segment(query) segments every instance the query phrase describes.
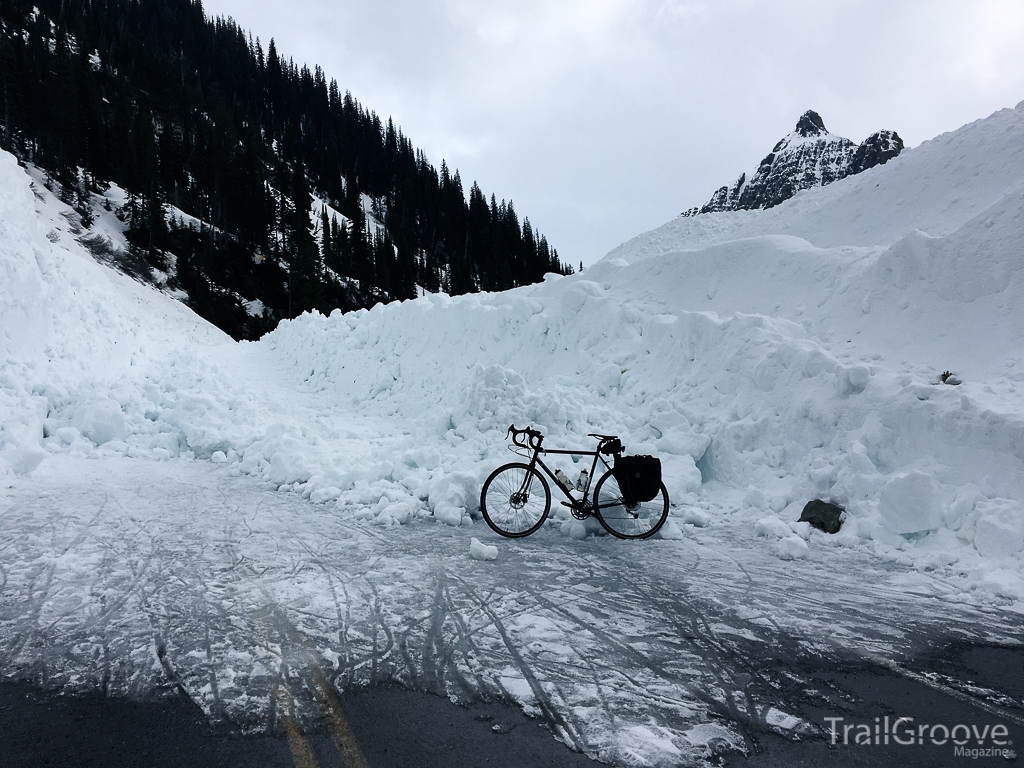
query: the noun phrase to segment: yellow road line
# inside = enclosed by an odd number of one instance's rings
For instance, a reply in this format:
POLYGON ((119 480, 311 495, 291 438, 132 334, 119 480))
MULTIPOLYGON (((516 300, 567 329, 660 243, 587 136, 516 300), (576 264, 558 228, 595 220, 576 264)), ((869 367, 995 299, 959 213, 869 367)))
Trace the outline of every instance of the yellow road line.
POLYGON ((335 745, 347 768, 369 768, 358 746, 356 739, 343 715, 340 705, 333 693, 330 684, 321 668, 314 662, 310 660, 309 669, 313 676, 313 692, 328 718, 328 726, 334 741, 335 745))
POLYGON ((294 721, 289 717, 286 722, 286 729, 288 745, 293 757, 296 768, 319 768, 316 758, 307 740, 303 737, 294 721))
POLYGON ((283 705, 283 717, 285 724, 287 741, 296 768, 319 768, 315 755, 310 745, 300 731, 292 715, 294 703, 290 692, 282 686, 278 685, 275 690, 278 699, 283 705))
MULTIPOLYGON (((341 707, 324 672, 316 662, 301 633, 287 622, 284 628, 288 640, 295 644, 305 659, 308 673, 312 680, 305 676, 307 684, 326 715, 328 728, 335 746, 346 768, 370 768, 360 750, 356 739, 342 712, 341 707)), ((294 701, 291 694, 283 684, 277 684, 274 691, 282 703, 288 741, 296 768, 319 768, 308 742, 302 735, 293 717, 294 701)), ((265 638, 269 644, 269 624, 263 623, 265 638)))

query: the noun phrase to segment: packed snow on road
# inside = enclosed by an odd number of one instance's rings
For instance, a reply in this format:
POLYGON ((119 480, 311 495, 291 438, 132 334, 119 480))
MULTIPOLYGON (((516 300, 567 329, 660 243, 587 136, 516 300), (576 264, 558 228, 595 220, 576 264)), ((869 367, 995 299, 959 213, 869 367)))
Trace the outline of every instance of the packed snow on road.
MULTIPOLYGON (((341 315, 303 314, 256 342, 235 343, 168 295, 94 261, 71 211, 46 190, 41 175, 0 154, 0 674, 70 691, 100 688, 115 696, 182 690, 209 713, 255 731, 274 726, 276 687, 292 689, 299 719, 318 716, 302 681, 321 669, 338 689, 391 680, 461 700, 502 696, 545 720, 561 740, 604 761, 632 765, 696 764, 728 750, 743 751, 751 728, 804 737, 823 727, 792 714, 804 689, 798 675, 753 659, 840 656, 900 664, 929 642, 1019 643, 1024 622, 1024 382, 1024 103, 938 137, 862 174, 800 194, 774 209, 682 217, 622 245, 584 272, 503 293, 426 297, 341 315), (556 504, 546 527, 524 540, 501 539, 480 520, 479 487, 491 470, 511 459, 504 436, 510 423, 543 430, 548 448, 588 447, 591 432, 619 435, 628 452, 660 456, 672 503, 669 520, 655 539, 622 542, 556 504), (796 521, 812 498, 844 507, 843 527, 833 536, 796 521)), ((99 206, 94 231, 123 248, 119 222, 99 206)), ((553 463, 574 479, 584 465, 565 458, 553 463)))

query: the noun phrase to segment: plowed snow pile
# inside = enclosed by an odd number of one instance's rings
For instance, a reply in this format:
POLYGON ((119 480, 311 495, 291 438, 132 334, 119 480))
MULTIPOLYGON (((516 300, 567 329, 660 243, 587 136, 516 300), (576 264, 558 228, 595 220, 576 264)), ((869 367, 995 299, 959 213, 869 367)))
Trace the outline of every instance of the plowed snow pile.
MULTIPOLYGON (((624 244, 583 273, 508 292, 451 298, 440 294, 345 315, 303 315, 254 344, 231 342, 169 298, 96 264, 64 227, 63 207, 37 183, 34 200, 27 174, 6 154, 0 160, 0 473, 28 473, 53 453, 213 459, 376 524, 475 524, 480 483, 493 467, 511 458, 503 438, 510 423, 544 430, 550 447, 587 446, 589 432, 618 433, 630 452, 660 455, 674 507, 665 537, 686 536, 693 526, 755 526, 781 558, 801 558, 810 547, 845 546, 946 574, 981 599, 1024 605, 1024 347, 1024 103, 907 151, 892 162, 827 187, 804 192, 775 209, 680 218, 624 244), (818 497, 847 507, 841 532, 831 537, 796 522, 804 503, 818 497), (946 370, 964 383, 941 383, 946 370)), ((555 523, 574 536, 583 532, 557 512, 555 523)), ((484 543, 497 538, 481 527, 484 543)))

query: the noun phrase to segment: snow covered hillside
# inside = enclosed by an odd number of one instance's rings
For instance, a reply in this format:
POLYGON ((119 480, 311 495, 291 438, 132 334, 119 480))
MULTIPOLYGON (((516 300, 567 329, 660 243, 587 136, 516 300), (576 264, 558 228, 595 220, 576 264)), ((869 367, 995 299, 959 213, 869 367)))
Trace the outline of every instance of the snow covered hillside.
MULTIPOLYGON (((73 239, 59 231, 61 205, 26 177, 7 154, 2 158, 2 428, 2 472, 26 474, 52 453, 161 459, 182 455, 221 462, 354 515, 390 525, 429 517, 456 526, 476 516, 480 481, 508 455, 503 438, 509 423, 540 427, 553 447, 588 445, 587 432, 619 433, 629 450, 662 457, 674 510, 663 535, 676 538, 696 526, 761 526, 786 558, 836 543, 948 572, 997 599, 1024 601, 1020 569, 1024 537, 1024 365, 1019 339, 1024 335, 1024 185, 1024 105, 934 139, 860 175, 799 195, 774 209, 681 217, 618 248, 585 273, 505 293, 452 297, 437 295, 344 315, 303 315, 255 343, 235 344, 166 297, 94 263, 73 239), (846 525, 834 538, 794 524, 804 503, 813 498, 830 499, 848 508, 846 525), (947 369, 964 381, 957 387, 939 381, 947 369)), ((564 518, 557 523, 574 537, 601 531, 564 518)))

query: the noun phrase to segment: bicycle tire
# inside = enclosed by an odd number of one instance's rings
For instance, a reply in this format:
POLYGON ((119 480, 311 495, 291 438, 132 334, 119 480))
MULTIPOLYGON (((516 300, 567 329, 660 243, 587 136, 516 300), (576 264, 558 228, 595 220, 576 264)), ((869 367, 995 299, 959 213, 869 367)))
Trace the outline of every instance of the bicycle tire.
POLYGON ((551 493, 546 479, 535 469, 526 464, 515 462, 500 466, 490 474, 484 483, 481 491, 480 506, 484 519, 492 530, 505 537, 516 538, 530 535, 542 526, 550 513, 551 493), (532 492, 538 480, 543 493, 532 492), (526 497, 516 497, 526 485, 526 497), (525 483, 530 475, 529 484, 525 483))
POLYGON ((626 505, 613 471, 608 471, 599 480, 594 492, 594 511, 601 525, 613 536, 623 539, 637 539, 646 538, 659 531, 668 517, 669 499, 664 483, 661 483, 658 495, 650 502, 636 502, 632 505, 626 505))

